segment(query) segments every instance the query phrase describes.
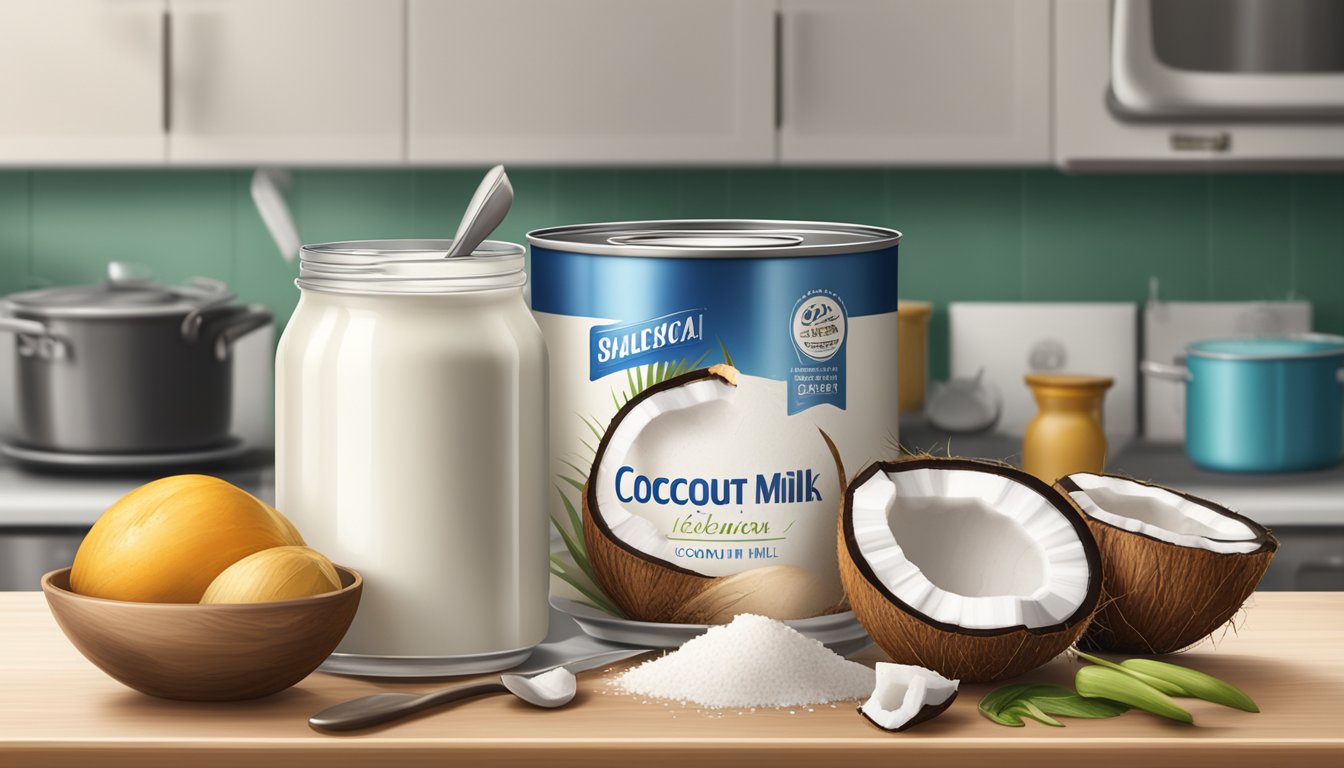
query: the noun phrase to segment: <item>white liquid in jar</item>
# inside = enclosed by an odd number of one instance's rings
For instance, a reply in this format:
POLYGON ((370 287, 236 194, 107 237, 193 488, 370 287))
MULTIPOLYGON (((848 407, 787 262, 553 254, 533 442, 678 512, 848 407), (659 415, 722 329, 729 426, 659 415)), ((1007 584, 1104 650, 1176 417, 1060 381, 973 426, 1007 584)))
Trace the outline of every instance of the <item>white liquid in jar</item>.
POLYGON ((517 287, 426 295, 370 295, 306 290, 281 342, 277 359, 276 458, 277 507, 295 522, 309 545, 363 574, 364 590, 358 614, 337 652, 380 657, 451 657, 531 648, 547 632, 548 522, 545 510, 546 368, 544 343, 517 287))

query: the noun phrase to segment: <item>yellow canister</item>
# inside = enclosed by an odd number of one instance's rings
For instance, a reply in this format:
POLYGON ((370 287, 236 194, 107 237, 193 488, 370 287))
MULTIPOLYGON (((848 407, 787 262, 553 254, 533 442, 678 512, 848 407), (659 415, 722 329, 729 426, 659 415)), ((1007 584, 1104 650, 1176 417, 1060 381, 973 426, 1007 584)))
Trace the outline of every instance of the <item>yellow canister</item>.
POLYGON ((931 302, 900 300, 897 307, 898 323, 898 393, 899 411, 903 413, 923 409, 925 400, 928 367, 927 363, 928 353, 927 347, 928 327, 932 306, 931 302))
POLYGON ((1023 439, 1022 457, 1023 469, 1048 483, 1054 483, 1059 477, 1078 472, 1102 472, 1106 463, 1107 444, 1101 421, 1102 407, 1106 391, 1114 384, 1110 377, 1059 373, 1031 373, 1024 377, 1039 407, 1039 411, 1026 428, 1023 439))

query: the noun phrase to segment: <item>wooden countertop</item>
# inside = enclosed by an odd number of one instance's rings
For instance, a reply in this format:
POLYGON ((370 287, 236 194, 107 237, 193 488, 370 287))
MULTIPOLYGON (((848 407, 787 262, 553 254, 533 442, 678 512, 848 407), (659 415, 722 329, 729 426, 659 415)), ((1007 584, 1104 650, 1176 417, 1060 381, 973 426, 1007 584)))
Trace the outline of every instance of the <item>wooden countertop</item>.
MULTIPOLYGON (((482 699, 385 729, 337 737, 318 734, 306 726, 307 715, 349 697, 384 690, 423 690, 436 685, 380 684, 317 673, 290 690, 260 701, 224 704, 191 704, 153 699, 124 688, 87 663, 62 636, 39 593, 0 593, 0 766, 213 766, 316 765, 328 768, 351 765, 403 765, 596 766, 829 765, 877 766, 948 765, 1043 766, 1085 761, 1084 765, 1165 766, 1344 765, 1344 593, 1261 593, 1253 598, 1235 631, 1182 656, 1184 662, 1242 686, 1263 708, 1258 716, 1190 700, 1198 725, 1191 728, 1135 712, 1107 721, 1066 720, 1067 728, 1056 729, 1033 723, 1018 729, 996 726, 978 715, 975 703, 991 686, 965 686, 952 708, 936 720, 901 735, 873 729, 848 703, 787 710, 710 711, 627 696, 607 689, 609 671, 582 674, 578 699, 565 710, 541 711, 504 696, 482 699)), ((1028 678, 1069 684, 1074 666, 1059 658, 1028 678)), ((859 658, 875 660, 881 655, 871 650, 859 658)))

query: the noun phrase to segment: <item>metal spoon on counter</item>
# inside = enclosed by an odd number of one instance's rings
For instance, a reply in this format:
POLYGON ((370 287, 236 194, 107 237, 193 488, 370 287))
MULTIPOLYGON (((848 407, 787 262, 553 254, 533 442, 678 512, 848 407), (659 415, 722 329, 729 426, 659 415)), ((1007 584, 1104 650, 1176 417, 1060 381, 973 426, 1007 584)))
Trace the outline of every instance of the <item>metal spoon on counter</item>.
POLYGON ((496 165, 489 170, 475 192, 458 227, 454 240, 444 257, 451 258, 470 255, 502 222, 510 209, 514 196, 513 189, 502 165, 496 165))
POLYGON ((533 675, 503 674, 497 680, 463 685, 424 694, 402 693, 381 693, 356 698, 325 708, 309 718, 309 725, 316 730, 330 732, 358 730, 393 721, 409 715, 436 708, 451 703, 494 693, 510 693, 531 705, 543 708, 559 708, 571 702, 578 691, 575 674, 646 653, 649 649, 637 648, 605 652, 556 666, 533 675), (564 675, 552 674, 563 669, 564 675))

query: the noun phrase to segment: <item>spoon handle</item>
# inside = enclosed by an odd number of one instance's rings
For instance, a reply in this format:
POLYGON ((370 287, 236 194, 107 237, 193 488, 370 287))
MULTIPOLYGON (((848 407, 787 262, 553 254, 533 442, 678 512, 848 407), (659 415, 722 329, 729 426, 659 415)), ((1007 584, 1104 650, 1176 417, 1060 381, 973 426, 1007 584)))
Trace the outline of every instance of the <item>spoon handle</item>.
POLYGON ((338 704, 321 711, 309 718, 309 725, 315 729, 325 731, 345 731, 358 730, 393 721, 414 714, 455 702, 488 694, 508 692, 507 687, 497 681, 471 684, 445 689, 421 696, 389 701, 386 694, 363 697, 338 704))

